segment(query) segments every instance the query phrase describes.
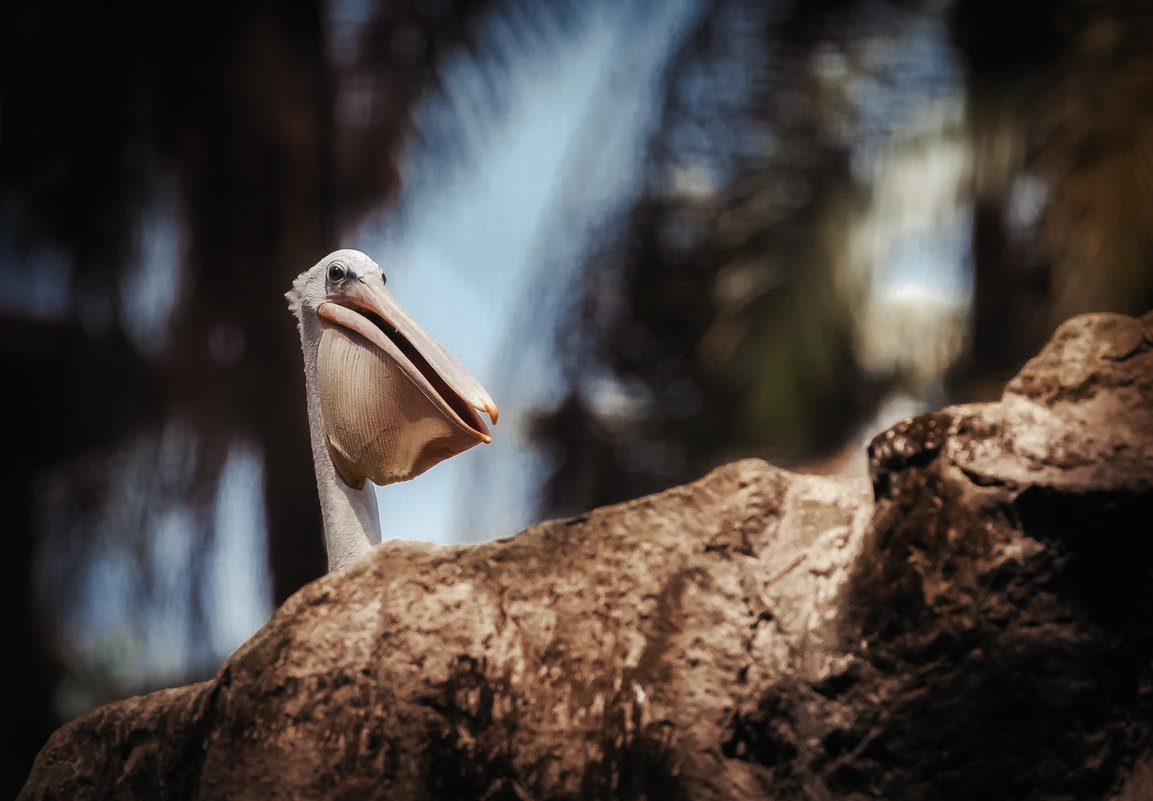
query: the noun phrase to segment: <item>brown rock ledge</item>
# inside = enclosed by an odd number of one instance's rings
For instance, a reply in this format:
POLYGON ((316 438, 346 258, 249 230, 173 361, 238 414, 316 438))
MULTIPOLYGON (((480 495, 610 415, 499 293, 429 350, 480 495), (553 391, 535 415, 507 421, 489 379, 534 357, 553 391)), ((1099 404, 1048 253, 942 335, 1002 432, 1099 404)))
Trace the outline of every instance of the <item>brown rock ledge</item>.
POLYGON ((872 480, 800 476, 751 459, 720 468, 693 484, 481 545, 448 547, 388 541, 357 565, 304 587, 208 681, 111 704, 61 728, 42 750, 20 798, 275 799, 576 799, 580 798, 793 799, 1153 798, 1153 581, 1153 316, 1086 315, 1066 322, 995 403, 952 407, 901 423, 878 437, 870 448, 872 480))

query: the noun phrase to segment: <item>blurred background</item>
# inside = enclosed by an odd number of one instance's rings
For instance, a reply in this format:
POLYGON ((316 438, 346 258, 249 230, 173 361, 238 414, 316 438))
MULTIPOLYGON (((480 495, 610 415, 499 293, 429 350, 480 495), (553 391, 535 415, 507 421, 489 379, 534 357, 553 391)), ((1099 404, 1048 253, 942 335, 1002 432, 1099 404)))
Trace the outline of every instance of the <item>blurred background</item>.
POLYGON ((531 523, 660 490, 747 455, 814 472, 864 472, 863 442, 898 419, 949 403, 991 399, 1065 316, 1095 309, 1139 314, 1153 307, 1153 16, 1145 0, 498 0, 206 2, 178 8, 132 0, 114 5, 63 0, 9 0, 0 11, 0 351, 5 419, 3 497, 3 792, 17 790, 45 737, 62 722, 118 697, 205 678, 293 592, 326 569, 308 438, 299 339, 283 297, 294 276, 337 247, 360 247, 382 264, 396 297, 479 377, 502 408, 493 446, 478 447, 409 483, 379 490, 384 535, 467 542, 512 534, 531 523))

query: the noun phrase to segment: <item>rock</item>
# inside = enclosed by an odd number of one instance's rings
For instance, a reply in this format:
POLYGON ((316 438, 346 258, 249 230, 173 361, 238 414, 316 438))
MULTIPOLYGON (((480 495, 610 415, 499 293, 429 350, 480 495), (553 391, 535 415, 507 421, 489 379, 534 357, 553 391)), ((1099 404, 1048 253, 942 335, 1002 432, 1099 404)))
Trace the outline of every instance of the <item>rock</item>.
POLYGON ((1067 322, 996 403, 952 407, 896 425, 870 446, 871 480, 800 476, 751 460, 722 467, 694 484, 473 547, 389 541, 353 567, 302 589, 208 682, 113 703, 58 730, 38 758, 20 798, 264 799, 269 798, 581 798, 802 799, 1142 798, 1153 783, 1150 722, 1153 718, 1153 319, 1090 314, 1067 322))

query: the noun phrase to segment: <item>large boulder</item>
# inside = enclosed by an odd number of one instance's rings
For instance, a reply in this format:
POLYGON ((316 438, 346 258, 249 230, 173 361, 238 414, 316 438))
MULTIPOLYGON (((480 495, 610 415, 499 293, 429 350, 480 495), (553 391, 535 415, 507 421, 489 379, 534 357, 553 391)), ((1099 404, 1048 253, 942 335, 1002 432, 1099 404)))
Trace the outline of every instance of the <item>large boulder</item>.
POLYGON ((894 426, 870 446, 871 480, 795 475, 752 459, 722 467, 694 484, 473 547, 388 541, 356 565, 304 587, 207 682, 147 695, 104 707, 59 729, 40 753, 21 798, 262 799, 795 798, 800 799, 1153 798, 1153 583, 1153 316, 1090 315, 1070 320, 1008 386, 1001 402, 953 407, 894 426))

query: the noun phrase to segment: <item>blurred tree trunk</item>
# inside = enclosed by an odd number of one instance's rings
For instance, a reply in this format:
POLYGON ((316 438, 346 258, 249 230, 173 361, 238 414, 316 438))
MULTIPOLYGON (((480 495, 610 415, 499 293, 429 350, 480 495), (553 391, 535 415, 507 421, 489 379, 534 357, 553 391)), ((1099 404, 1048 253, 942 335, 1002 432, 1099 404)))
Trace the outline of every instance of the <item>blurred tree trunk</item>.
POLYGON ((38 322, 7 315, 0 317, 0 360, 9 390, 4 393, 6 419, 5 452, 12 468, 4 471, 0 487, 0 508, 4 512, 5 556, 0 561, 0 642, 6 658, 0 705, 4 718, 0 741, 5 759, 0 760, 0 796, 9 797, 17 792, 40 745, 60 723, 54 698, 62 669, 49 624, 38 601, 46 589, 36 587, 36 560, 41 542, 36 538, 35 499, 48 467, 75 453, 97 448, 140 427, 158 425, 160 404, 159 377, 123 337, 91 338, 77 325, 38 322), (121 391, 112 395, 103 390, 110 385, 121 391), (47 362, 55 369, 45 371, 47 362))
POLYGON ((1139 314, 1153 306, 1153 116, 1153 52, 1146 46, 1153 34, 1153 12, 1148 3, 1127 1, 1002 4, 975 0, 957 0, 952 13, 952 31, 966 75, 966 100, 970 142, 974 156, 974 214, 972 243, 974 274, 972 341, 969 356, 955 373, 964 385, 962 395, 988 397, 1025 361, 1059 320, 1076 313, 1105 310, 1139 314), (1043 199, 1029 198, 1028 193, 1044 194, 1043 199))
POLYGON ((318 3, 253 6, 225 32, 214 33, 220 55, 198 79, 203 106, 192 110, 179 143, 180 176, 189 218, 195 229, 187 256, 188 276, 173 363, 184 366, 173 375, 172 395, 186 412, 199 418, 204 430, 251 437, 259 444, 263 457, 271 575, 276 604, 325 570, 321 522, 308 441, 298 336, 282 295, 296 275, 336 245, 332 150, 332 92, 324 52, 324 30, 318 3))

